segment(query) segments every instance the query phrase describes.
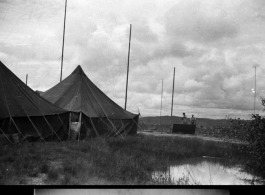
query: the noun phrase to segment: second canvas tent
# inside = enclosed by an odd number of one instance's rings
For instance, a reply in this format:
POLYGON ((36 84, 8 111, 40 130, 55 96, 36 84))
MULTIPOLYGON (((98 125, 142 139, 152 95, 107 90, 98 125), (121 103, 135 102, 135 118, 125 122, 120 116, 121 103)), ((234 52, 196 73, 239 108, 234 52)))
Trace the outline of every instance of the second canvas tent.
POLYGON ((122 108, 113 101, 98 88, 86 75, 79 64, 76 69, 67 77, 59 83, 53 87, 42 94, 42 98, 43 97, 52 103, 66 110, 71 111, 71 119, 72 124, 75 122, 81 121, 81 138, 97 136, 103 135, 107 136, 126 135, 132 135, 137 133, 138 119, 139 115, 129 112, 122 108))

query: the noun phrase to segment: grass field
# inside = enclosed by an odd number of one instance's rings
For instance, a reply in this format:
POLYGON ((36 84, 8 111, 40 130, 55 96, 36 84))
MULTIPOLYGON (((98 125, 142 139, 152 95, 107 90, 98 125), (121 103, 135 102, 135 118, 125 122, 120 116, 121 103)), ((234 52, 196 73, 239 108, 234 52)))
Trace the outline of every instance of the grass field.
POLYGON ((43 184, 81 184, 79 185, 93 184, 157 184, 152 178, 152 172, 160 167, 164 166, 171 160, 176 160, 186 158, 204 156, 212 156, 229 159, 234 159, 237 164, 239 161, 238 154, 234 147, 227 143, 208 141, 204 141, 196 138, 162 137, 158 137, 139 135, 123 138, 95 139, 91 139, 79 142, 68 141, 63 143, 54 142, 44 143, 39 142, 32 144, 24 143, 19 146, 5 146, 0 148, 0 184, 43 184))

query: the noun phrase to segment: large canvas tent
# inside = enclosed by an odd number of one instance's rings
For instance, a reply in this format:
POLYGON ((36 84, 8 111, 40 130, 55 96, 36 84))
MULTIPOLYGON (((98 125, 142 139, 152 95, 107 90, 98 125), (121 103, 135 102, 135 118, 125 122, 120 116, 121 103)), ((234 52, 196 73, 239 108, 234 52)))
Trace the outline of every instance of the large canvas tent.
POLYGON ((66 139, 69 127, 68 121, 70 112, 56 106, 46 100, 37 94, 23 82, 13 73, 0 61, 0 129, 0 134, 7 135, 18 133, 24 139, 28 137, 34 140, 41 139, 45 141, 50 140, 61 140, 66 139))
POLYGON ((139 115, 134 114, 129 112, 122 108, 113 101, 98 88, 86 75, 82 69, 79 64, 76 69, 67 77, 59 83, 53 87, 40 95, 55 105, 72 112, 71 113, 71 122, 75 122, 80 121, 81 116, 81 138, 97 136, 101 135, 108 136, 125 135, 129 134, 132 135, 137 133, 138 119, 139 115))

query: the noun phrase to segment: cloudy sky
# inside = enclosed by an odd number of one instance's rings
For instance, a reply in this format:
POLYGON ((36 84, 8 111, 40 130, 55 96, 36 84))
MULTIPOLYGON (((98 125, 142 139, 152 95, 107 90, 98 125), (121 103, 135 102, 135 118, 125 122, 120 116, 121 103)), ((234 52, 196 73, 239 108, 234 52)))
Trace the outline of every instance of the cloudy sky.
MULTIPOLYGON (((189 117, 193 113, 196 117, 225 118, 226 114, 232 117, 249 118, 249 114, 253 113, 254 101, 255 69, 252 67, 257 63, 256 113, 264 114, 260 101, 261 96, 265 97, 265 90, 262 85, 265 80, 265 0, 259 0, 130 0, 68 0, 66 24, 63 77, 67 77, 77 66, 81 65, 88 77, 104 92, 119 105, 124 108, 130 24, 132 24, 132 31, 129 80, 127 109, 132 112, 139 113, 143 116, 160 116, 161 91, 163 78, 163 104, 162 115, 170 115, 174 66, 176 70, 174 101, 174 115, 179 116, 185 111, 189 117)), ((52 87, 59 82, 60 77, 64 12, 64 0, 0 0, 0 60, 24 82, 28 73, 28 85, 34 90, 44 91, 52 87)))

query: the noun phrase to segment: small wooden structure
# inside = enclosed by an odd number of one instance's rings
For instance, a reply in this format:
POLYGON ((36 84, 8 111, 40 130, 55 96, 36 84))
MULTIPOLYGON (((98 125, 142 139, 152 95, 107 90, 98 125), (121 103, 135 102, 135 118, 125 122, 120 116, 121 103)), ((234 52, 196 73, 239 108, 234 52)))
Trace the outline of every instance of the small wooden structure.
POLYGON ((187 134, 195 134, 196 125, 186 124, 173 124, 172 133, 176 133, 187 134))

